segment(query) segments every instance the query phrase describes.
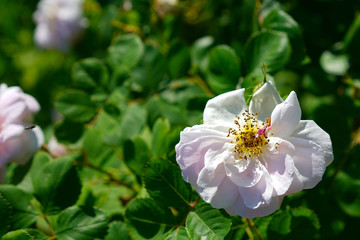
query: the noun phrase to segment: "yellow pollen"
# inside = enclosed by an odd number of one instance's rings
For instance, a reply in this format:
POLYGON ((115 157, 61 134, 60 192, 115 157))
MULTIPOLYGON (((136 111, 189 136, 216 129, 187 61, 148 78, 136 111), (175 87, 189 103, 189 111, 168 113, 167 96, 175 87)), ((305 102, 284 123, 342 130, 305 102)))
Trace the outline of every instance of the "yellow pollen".
POLYGON ((228 137, 232 137, 232 140, 229 142, 235 143, 234 152, 237 156, 237 158, 244 159, 251 158, 255 158, 259 156, 263 153, 263 147, 267 145, 269 141, 267 137, 266 130, 270 125, 270 120, 266 119, 265 124, 256 119, 257 113, 253 114, 246 110, 242 113, 241 117, 237 116, 235 121, 236 129, 230 128, 229 130, 228 137))

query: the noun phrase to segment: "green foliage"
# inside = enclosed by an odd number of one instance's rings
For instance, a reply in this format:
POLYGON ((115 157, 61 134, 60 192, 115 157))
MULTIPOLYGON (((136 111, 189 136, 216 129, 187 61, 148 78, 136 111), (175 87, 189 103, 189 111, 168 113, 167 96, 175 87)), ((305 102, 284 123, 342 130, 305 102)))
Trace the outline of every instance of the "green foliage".
MULTIPOLYGON (((360 215, 360 177, 359 173, 360 105, 360 21, 358 1, 315 0, 311 1, 292 0, 274 1, 233 0, 223 1, 177 1, 175 6, 161 4, 162 1, 110 1, 84 0, 84 12, 89 25, 67 53, 34 47, 32 15, 39 1, 18 1, 2 0, 0 4, 0 80, 10 86, 17 85, 37 99, 42 108, 33 121, 44 129, 45 143, 40 151, 25 165, 4 162, 0 157, 1 177, 6 166, 5 184, 0 185, 0 239, 98 239, 113 240, 164 239, 169 240, 210 239, 355 239, 360 215), (197 192, 183 179, 176 158, 175 146, 179 141, 180 132, 186 127, 201 124, 205 105, 210 98, 222 93, 245 87, 245 97, 248 103, 254 92, 265 80, 275 83, 281 96, 285 97, 292 91, 296 91, 302 110, 302 119, 312 119, 332 137, 335 161, 328 166, 322 181, 315 188, 285 197, 279 211, 269 216, 247 220, 237 216, 229 216, 224 210, 213 208, 200 199, 197 192), (48 140, 53 136, 66 147, 66 156, 57 156, 52 150, 48 140), (268 67, 266 73, 261 72, 264 65, 268 67)), ((0 143, 1 154, 5 150, 0 143)))

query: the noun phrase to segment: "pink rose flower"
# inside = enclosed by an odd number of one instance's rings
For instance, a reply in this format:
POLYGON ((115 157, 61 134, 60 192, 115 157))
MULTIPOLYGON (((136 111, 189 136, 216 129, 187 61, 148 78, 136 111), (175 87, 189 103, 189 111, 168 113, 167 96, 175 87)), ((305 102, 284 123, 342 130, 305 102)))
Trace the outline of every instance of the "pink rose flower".
POLYGON ((83 0, 41 0, 38 4, 37 11, 34 13, 33 18, 37 25, 34 36, 34 40, 39 47, 47 49, 56 49, 62 51, 67 51, 75 40, 79 37, 87 25, 87 21, 83 16, 83 7, 82 9, 83 0))
POLYGON ((2 181, 5 174, 6 164, 9 162, 15 162, 20 164, 24 164, 40 148, 43 143, 44 139, 41 129, 37 126, 31 129, 27 127, 31 124, 33 114, 39 111, 40 107, 37 101, 31 96, 25 93, 18 87, 9 87, 5 84, 1 84, 0 87, 0 182, 2 181))
POLYGON ((266 82, 253 96, 248 109, 244 97, 244 88, 220 95, 208 101, 205 108, 203 118, 203 124, 185 128, 180 135, 180 141, 176 146, 176 159, 181 169, 184 180, 191 183, 204 201, 211 204, 215 208, 223 208, 231 215, 239 215, 247 218, 251 218, 269 215, 279 208, 284 196, 306 189, 312 188, 321 180, 327 165, 331 163, 333 159, 332 144, 329 135, 312 120, 301 120, 301 109, 295 92, 291 92, 284 102, 271 82, 266 82))
POLYGON ((52 136, 49 141, 47 147, 49 151, 52 155, 56 157, 60 157, 65 155, 69 152, 68 151, 65 145, 58 142, 56 138, 53 136, 52 136))

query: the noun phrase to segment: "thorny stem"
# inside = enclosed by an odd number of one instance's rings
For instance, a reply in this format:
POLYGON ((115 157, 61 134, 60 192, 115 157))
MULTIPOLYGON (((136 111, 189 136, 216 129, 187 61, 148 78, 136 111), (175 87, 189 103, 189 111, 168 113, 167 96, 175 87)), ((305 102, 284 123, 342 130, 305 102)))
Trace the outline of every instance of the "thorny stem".
POLYGON ((184 225, 189 213, 192 211, 193 211, 193 210, 200 200, 202 198, 198 197, 190 206, 188 211, 185 216, 182 220, 180 224, 177 225, 175 231, 176 231, 183 225, 184 225))
MULTIPOLYGON (((247 224, 260 240, 264 240, 263 238, 257 229, 255 225, 252 221, 253 220, 247 219, 246 220, 247 224)), ((250 236, 248 232, 247 230, 247 232, 249 236, 250 239, 250 236)))

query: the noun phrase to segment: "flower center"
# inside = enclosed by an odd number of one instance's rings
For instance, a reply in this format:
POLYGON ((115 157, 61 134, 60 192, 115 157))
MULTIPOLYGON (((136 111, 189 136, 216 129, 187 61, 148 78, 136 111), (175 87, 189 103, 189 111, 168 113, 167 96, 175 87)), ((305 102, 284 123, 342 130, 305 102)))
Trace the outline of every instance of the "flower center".
POLYGON ((253 114, 248 112, 250 111, 246 110, 240 116, 236 116, 235 122, 236 128, 234 129, 230 127, 228 137, 232 137, 231 143, 235 143, 234 152, 239 159, 255 158, 259 156, 263 153, 263 147, 268 145, 269 141, 267 136, 267 132, 271 129, 269 118, 268 120, 267 118, 265 123, 257 120, 257 113, 253 114))

